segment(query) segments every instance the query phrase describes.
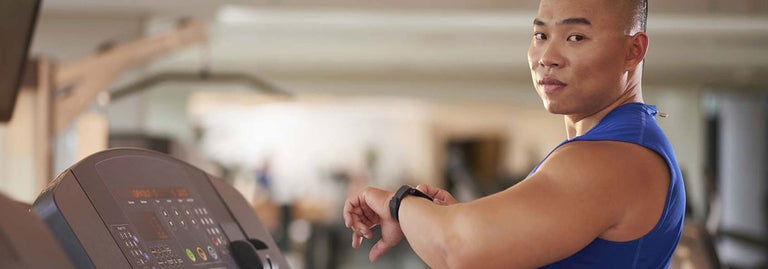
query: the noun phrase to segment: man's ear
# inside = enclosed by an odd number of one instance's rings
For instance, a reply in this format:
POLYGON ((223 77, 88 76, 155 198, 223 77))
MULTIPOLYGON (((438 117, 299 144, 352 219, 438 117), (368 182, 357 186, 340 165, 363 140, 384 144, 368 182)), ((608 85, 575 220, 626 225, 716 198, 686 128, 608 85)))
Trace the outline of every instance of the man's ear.
POLYGON ((629 71, 637 68, 640 63, 644 60, 648 48, 649 42, 647 34, 643 32, 638 32, 630 37, 628 42, 630 42, 625 61, 625 69, 629 71))

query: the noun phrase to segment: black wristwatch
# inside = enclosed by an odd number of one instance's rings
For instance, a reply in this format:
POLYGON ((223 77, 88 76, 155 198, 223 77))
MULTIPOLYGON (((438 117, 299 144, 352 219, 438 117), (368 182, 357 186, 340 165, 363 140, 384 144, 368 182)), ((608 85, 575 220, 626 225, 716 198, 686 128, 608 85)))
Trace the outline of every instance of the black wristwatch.
POLYGON ((402 185, 397 191, 391 200, 390 199, 389 206, 391 215, 395 220, 399 222, 399 210, 401 203, 402 199, 409 195, 412 195, 428 199, 428 200, 433 201, 433 198, 422 192, 408 185, 402 185))

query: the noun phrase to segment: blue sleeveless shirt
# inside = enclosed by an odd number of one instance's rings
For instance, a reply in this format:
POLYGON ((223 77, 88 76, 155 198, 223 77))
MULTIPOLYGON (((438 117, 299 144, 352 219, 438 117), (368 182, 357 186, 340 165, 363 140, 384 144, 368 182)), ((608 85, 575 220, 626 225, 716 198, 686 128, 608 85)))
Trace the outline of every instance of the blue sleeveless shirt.
MULTIPOLYGON (((575 141, 616 141, 637 144, 653 151, 663 158, 669 169, 670 181, 664 208, 661 217, 655 226, 650 232, 635 240, 624 242, 615 242, 597 238, 581 250, 569 257, 541 268, 548 269, 567 268, 571 269, 588 268, 623 268, 627 269, 642 268, 668 268, 682 231, 686 199, 682 176, 672 146, 656 123, 654 117, 657 111, 655 106, 638 103, 630 103, 618 107, 605 116, 600 122, 585 134, 562 142, 553 152, 562 145, 575 141)), ((532 175, 544 161, 546 157, 531 171, 532 175)))

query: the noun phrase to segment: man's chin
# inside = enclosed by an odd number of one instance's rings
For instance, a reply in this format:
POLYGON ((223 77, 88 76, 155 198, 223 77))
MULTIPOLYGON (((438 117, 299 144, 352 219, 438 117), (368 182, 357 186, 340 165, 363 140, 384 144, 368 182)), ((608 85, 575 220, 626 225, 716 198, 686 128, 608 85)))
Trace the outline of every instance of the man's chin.
POLYGON ((544 106, 544 107, 549 113, 557 115, 567 115, 568 113, 567 109, 564 108, 555 104, 549 103, 550 104, 545 103, 544 106))

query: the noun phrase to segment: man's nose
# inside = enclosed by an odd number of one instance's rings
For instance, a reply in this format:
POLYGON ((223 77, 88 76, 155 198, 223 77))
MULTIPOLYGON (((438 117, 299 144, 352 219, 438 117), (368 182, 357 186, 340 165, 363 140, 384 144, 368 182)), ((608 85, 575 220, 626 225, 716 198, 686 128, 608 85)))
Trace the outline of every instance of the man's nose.
POLYGON ((564 64, 564 60, 558 48, 551 45, 544 48, 538 62, 541 66, 547 69, 556 68, 562 67, 564 64))

